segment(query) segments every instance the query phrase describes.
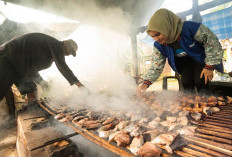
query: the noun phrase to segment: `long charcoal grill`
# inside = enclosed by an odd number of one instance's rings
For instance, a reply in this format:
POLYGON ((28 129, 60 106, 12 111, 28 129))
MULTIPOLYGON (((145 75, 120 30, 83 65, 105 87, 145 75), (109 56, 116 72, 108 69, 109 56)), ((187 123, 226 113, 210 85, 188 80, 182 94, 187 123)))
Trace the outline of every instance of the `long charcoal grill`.
MULTIPOLYGON (((161 156, 170 156, 195 157, 193 156, 210 157, 214 156, 221 157, 228 157, 232 156, 232 104, 229 104, 225 106, 220 106, 220 112, 214 113, 212 116, 204 117, 202 119, 198 124, 194 137, 184 137, 188 144, 180 150, 177 150, 171 155, 165 152, 161 156)), ((136 156, 124 148, 113 145, 105 140, 101 138, 92 132, 86 129, 81 128, 69 121, 67 122, 63 122, 67 125, 72 129, 87 139, 109 150, 118 155, 125 157, 136 156)), ((42 108, 55 117, 59 112, 51 106, 50 107, 49 103, 42 100, 38 101, 38 103, 42 108)))
MULTIPOLYGON (((65 124, 78 133, 87 139, 109 150, 116 154, 117 154, 124 157, 132 157, 135 156, 131 153, 119 147, 113 145, 109 143, 105 140, 99 137, 93 133, 85 129, 81 128, 69 121, 68 122, 64 122, 65 124)), ((55 115, 59 113, 47 103, 46 103, 43 101, 39 101, 38 104, 46 111, 52 115, 55 116, 57 116, 55 115)))
POLYGON ((231 104, 224 106, 220 106, 220 112, 215 113, 211 116, 206 117, 199 123, 195 133, 195 137, 185 137, 189 144, 180 151, 176 151, 175 153, 179 155, 184 157, 193 156, 197 156, 208 157, 212 156, 223 157, 227 157, 232 156, 232 104, 231 104))

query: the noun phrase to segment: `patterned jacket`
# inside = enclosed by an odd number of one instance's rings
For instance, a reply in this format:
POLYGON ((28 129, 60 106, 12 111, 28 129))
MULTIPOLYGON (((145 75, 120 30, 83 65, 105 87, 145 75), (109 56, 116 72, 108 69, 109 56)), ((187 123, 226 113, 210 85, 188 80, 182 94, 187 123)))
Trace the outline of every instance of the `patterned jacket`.
MULTIPOLYGON (((205 64, 205 68, 210 69, 218 68, 216 69, 222 73, 223 69, 222 63, 223 53, 222 48, 218 39, 214 33, 207 27, 205 25, 194 22, 188 21, 184 22, 184 23, 180 37, 181 37, 180 42, 179 42, 181 47, 185 50, 187 54, 197 61, 203 64, 205 64), (194 47, 192 50, 191 46, 192 42, 194 47), (190 38, 193 37, 192 39, 190 38)), ((167 57, 168 59, 169 65, 171 66, 174 71, 178 72, 175 66, 173 49, 169 46, 165 44, 160 44, 157 42, 154 43, 152 58, 152 63, 147 73, 143 78, 145 80, 151 83, 152 83, 157 80, 158 76, 159 77, 163 70, 166 60, 167 57)))

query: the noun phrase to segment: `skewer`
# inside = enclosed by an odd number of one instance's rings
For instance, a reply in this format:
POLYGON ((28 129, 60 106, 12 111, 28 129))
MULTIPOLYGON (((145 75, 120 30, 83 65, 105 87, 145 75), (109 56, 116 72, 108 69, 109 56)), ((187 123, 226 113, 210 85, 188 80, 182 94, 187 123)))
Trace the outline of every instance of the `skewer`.
POLYGON ((197 157, 195 156, 190 154, 180 151, 175 151, 176 154, 182 157, 197 157))
MULTIPOLYGON (((232 151, 227 149, 221 144, 216 142, 212 142, 208 140, 204 140, 200 138, 194 137, 184 137, 187 141, 195 143, 198 145, 205 147, 209 149, 210 149, 223 153, 227 155, 232 156, 232 151)), ((231 147, 230 144, 229 146, 231 147)))
POLYGON ((230 157, 226 155, 212 150, 204 148, 205 147, 201 147, 193 144, 188 144, 189 147, 196 149, 211 155, 218 157, 230 157))
POLYGON ((223 124, 214 122, 208 122, 206 121, 203 123, 208 124, 224 127, 227 128, 232 129, 232 126, 227 124, 223 124))
POLYGON ((198 156, 211 157, 213 156, 209 155, 208 155, 204 153, 200 152, 197 151, 189 148, 184 147, 182 150, 184 152, 188 153, 192 155, 198 156))
MULTIPOLYGON (((201 129, 197 128, 196 131, 207 134, 216 136, 225 138, 232 139, 232 134, 223 133, 209 130, 207 128, 205 129, 201 129)), ((232 149, 232 146, 231 147, 232 149)))
POLYGON ((207 135, 199 133, 195 133, 195 137, 196 136, 203 138, 209 139, 214 141, 223 142, 228 144, 232 144, 232 140, 222 138, 214 136, 207 135))
POLYGON ((197 128, 202 129, 207 129, 207 130, 219 132, 231 134, 232 131, 230 130, 225 130, 228 128, 224 129, 221 127, 216 128, 218 127, 216 126, 211 126, 213 127, 210 126, 204 127, 204 125, 201 126, 201 125, 197 128))
POLYGON ((225 121, 220 120, 212 119, 205 118, 204 120, 208 122, 214 122, 226 124, 231 125, 231 122, 225 121))
POLYGON ((225 121, 230 122, 232 123, 232 120, 220 117, 210 116, 206 118, 215 119, 216 119, 225 121))

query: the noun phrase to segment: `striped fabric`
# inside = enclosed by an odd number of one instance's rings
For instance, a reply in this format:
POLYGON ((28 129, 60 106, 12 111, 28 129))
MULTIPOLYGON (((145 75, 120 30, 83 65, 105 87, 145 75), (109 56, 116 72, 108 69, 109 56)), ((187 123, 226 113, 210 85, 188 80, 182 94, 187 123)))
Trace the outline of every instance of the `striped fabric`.
POLYGON ((214 32, 219 39, 225 39, 232 38, 232 7, 231 7, 218 11, 208 14, 202 16, 202 23, 208 27, 210 28, 210 30, 214 32))

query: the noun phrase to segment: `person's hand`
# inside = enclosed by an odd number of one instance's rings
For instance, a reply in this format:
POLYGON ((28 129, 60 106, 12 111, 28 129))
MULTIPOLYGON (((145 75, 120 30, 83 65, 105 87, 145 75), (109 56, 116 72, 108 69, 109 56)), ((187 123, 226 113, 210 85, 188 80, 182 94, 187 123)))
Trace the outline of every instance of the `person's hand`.
POLYGON ((79 87, 84 87, 84 85, 79 82, 78 82, 75 84, 79 87))
POLYGON ((40 84, 44 92, 45 91, 49 91, 50 87, 48 83, 45 81, 41 81, 41 83, 40 84))
POLYGON ((37 92, 35 91, 27 94, 28 102, 28 103, 32 103, 36 101, 37 99, 37 92))
POLYGON ((88 88, 79 82, 75 84, 79 87, 77 88, 79 88, 83 91, 84 91, 88 94, 92 93, 91 92, 88 88))
POLYGON ((213 70, 209 70, 204 68, 203 69, 201 73, 200 78, 202 78, 204 74, 205 82, 205 84, 207 84, 209 80, 209 83, 213 78, 213 70))
POLYGON ((148 85, 146 84, 141 84, 143 85, 139 85, 136 90, 137 95, 141 97, 144 96, 145 93, 148 87, 148 85))

